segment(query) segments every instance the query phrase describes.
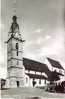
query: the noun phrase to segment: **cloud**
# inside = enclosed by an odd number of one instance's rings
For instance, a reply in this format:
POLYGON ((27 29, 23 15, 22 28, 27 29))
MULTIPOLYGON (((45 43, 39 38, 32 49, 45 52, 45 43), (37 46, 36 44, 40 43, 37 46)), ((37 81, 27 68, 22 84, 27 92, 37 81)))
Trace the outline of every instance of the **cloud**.
POLYGON ((48 35, 46 36, 45 37, 46 41, 47 40, 51 38, 51 37, 52 36, 48 35))
POLYGON ((34 55, 32 51, 32 53, 28 52, 26 52, 22 55, 25 55, 23 56, 31 59, 36 59, 35 53, 34 55))
POLYGON ((47 36, 42 37, 44 36, 37 37, 39 38, 36 40, 36 43, 41 45, 42 44, 45 42, 48 42, 46 41, 51 39, 51 35, 45 35, 47 36))
POLYGON ((41 51, 40 55, 57 55, 61 53, 62 53, 63 49, 64 49, 63 40, 60 38, 56 38, 58 39, 54 40, 54 42, 50 42, 52 43, 48 46, 44 47, 42 47, 40 53, 41 51))
POLYGON ((37 29, 33 32, 35 33, 39 33, 43 31, 43 29, 41 28, 37 29))
POLYGON ((41 44, 43 41, 44 40, 43 37, 40 36, 37 40, 36 42, 37 44, 41 44))
POLYGON ((50 56, 55 56, 56 55, 56 56, 59 56, 60 58, 63 52, 64 52, 64 37, 62 32, 59 32, 59 33, 55 33, 55 36, 52 37, 51 35, 47 35, 44 38, 41 36, 37 38, 36 40, 33 40, 33 41, 31 40, 31 42, 28 43, 27 42, 28 46, 26 47, 26 50, 24 50, 25 55, 27 55, 30 58, 30 57, 37 60, 41 60, 41 58, 42 56, 48 56, 49 54, 50 56), (27 54, 26 54, 27 53, 27 54))

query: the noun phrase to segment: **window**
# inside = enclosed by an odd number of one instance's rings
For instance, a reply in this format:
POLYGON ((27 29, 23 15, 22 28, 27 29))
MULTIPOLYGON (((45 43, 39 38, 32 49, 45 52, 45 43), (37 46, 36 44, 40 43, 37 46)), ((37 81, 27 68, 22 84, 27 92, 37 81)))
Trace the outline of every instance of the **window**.
POLYGON ((16 43, 16 50, 18 50, 19 46, 18 47, 18 43, 16 43))
POLYGON ((17 65, 19 65, 19 61, 17 59, 17 65))
POLYGON ((19 86, 19 81, 16 81, 17 85, 18 88, 19 86))
POLYGON ((58 70, 60 71, 58 72, 62 74, 62 70, 58 70))
POLYGON ((41 79, 39 79, 39 84, 41 84, 41 79))
POLYGON ((16 43, 16 47, 17 55, 18 57, 18 51, 19 47, 18 43, 16 43))
POLYGON ((17 52, 17 57, 18 55, 18 50, 17 52))

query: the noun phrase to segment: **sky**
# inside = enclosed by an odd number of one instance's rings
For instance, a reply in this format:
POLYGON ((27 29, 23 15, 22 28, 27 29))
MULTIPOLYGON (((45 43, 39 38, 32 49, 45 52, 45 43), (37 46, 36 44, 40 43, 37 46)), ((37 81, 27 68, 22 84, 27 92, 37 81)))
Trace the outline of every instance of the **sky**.
POLYGON ((65 69, 65 32, 64 27, 65 29, 64 12, 65 14, 64 7, 64 0, 1 0, 1 9, 0 26, 0 31, 1 29, 0 38, 0 69, 2 72, 1 74, 0 72, 0 76, 5 77, 7 64, 7 45, 3 42, 7 41, 8 37, 8 33, 12 22, 12 17, 15 13, 17 15, 18 19, 18 23, 20 27, 20 31, 22 36, 22 38, 26 40, 23 47, 24 48, 23 55, 23 56, 40 62, 44 63, 46 59, 46 57, 50 57, 59 61, 65 69))

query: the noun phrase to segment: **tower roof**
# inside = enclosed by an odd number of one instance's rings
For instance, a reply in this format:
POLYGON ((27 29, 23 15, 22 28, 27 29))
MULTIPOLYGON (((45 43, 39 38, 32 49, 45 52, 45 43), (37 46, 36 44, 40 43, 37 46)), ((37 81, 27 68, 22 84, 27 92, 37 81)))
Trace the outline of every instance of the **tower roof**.
POLYGON ((17 16, 15 14, 12 18, 13 21, 10 28, 10 33, 15 33, 19 32, 19 24, 17 22, 17 16))

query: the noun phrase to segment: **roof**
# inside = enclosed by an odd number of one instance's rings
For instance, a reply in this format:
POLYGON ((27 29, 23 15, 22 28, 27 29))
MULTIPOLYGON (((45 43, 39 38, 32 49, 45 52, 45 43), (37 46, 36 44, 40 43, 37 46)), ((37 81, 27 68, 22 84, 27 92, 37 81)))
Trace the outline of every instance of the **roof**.
MULTIPOLYGON (((25 70, 33 71, 38 72, 44 73, 49 77, 47 78, 43 75, 32 74, 28 73, 27 74, 30 78, 34 78, 41 79, 39 78, 43 79, 46 79, 50 81, 50 76, 51 78, 52 71, 50 71, 47 65, 43 63, 41 63, 37 61, 32 60, 27 58, 23 58, 23 64, 25 68, 25 70)), ((58 73, 56 74, 63 76, 62 74, 58 73)), ((48 59, 49 59, 49 58, 48 57, 48 59)), ((54 60, 54 62, 55 62, 55 61, 54 60)), ((60 64, 60 66, 61 66, 61 65, 60 64)))
POLYGON ((27 75, 31 78, 42 79, 48 79, 43 75, 34 74, 26 73, 26 75, 27 75))
POLYGON ((45 72, 43 73, 47 74, 48 77, 51 73, 51 72, 46 64, 35 61, 32 60, 27 58, 23 58, 23 64, 26 70, 36 71, 37 72, 45 72))
POLYGON ((61 73, 57 72, 58 75, 63 76, 65 76, 61 73))
POLYGON ((54 60, 50 58, 47 58, 49 62, 50 62, 52 66, 56 68, 63 69, 64 71, 64 69, 61 65, 59 61, 54 60))

